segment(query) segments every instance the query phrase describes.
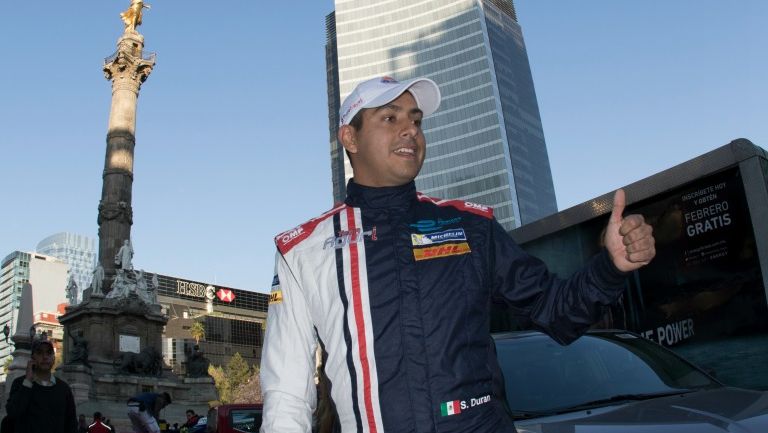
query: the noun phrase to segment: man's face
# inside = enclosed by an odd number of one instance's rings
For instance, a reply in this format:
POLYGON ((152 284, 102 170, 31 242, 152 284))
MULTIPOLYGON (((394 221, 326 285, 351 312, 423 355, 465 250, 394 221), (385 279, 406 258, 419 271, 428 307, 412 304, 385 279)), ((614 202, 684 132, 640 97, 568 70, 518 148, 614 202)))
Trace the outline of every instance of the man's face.
POLYGON ((52 369, 54 362, 54 352, 51 346, 47 344, 41 344, 31 355, 32 360, 34 363, 34 368, 40 371, 49 371, 52 369))
POLYGON ((367 109, 362 112, 363 120, 361 129, 356 131, 350 126, 345 126, 340 133, 345 148, 350 152, 353 164, 355 182, 361 185, 375 187, 398 186, 412 181, 418 174, 423 164, 426 151, 425 137, 421 128, 422 113, 411 93, 406 91, 396 99, 382 107, 367 109))

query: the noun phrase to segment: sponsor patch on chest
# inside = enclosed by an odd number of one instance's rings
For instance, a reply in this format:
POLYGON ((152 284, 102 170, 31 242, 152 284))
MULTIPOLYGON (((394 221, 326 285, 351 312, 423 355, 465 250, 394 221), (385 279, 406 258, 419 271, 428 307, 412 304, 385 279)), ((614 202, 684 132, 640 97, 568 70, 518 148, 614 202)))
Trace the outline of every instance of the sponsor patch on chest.
POLYGON ((466 241, 466 236, 463 228, 457 228, 434 233, 425 234, 417 233, 411 233, 412 242, 413 246, 424 246, 442 243, 460 241, 466 241))
POLYGON ((270 292, 269 304, 278 304, 282 303, 283 299, 282 291, 281 290, 278 290, 270 292))
POLYGON ((418 261, 433 259, 444 257, 467 254, 471 252, 468 242, 459 242, 457 243, 444 243, 432 246, 429 246, 413 249, 414 259, 418 261))

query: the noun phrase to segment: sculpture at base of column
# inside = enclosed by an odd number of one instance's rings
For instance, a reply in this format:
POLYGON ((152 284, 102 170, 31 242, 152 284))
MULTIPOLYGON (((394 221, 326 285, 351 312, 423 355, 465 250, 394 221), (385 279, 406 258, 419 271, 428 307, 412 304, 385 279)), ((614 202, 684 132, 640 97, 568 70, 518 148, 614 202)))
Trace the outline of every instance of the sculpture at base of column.
POLYGON ((82 335, 82 331, 77 334, 69 333, 72 341, 72 348, 70 360, 67 364, 81 364, 90 367, 88 360, 89 352, 88 346, 89 344, 86 338, 82 335))
POLYGON ((69 305, 76 305, 77 303, 78 288, 77 284, 72 276, 70 276, 69 282, 66 289, 66 295, 69 305))
POLYGON ((99 263, 93 272, 93 277, 91 285, 92 290, 91 292, 91 296, 95 295, 98 296, 103 296, 102 288, 103 282, 105 275, 103 267, 99 263))
POLYGON ((146 277, 143 270, 133 271, 127 272, 121 269, 117 269, 116 277, 113 282, 111 290, 106 296, 107 299, 122 298, 126 298, 132 295, 137 297, 147 305, 154 305, 158 304, 157 297, 158 283, 156 274, 152 277, 151 285, 147 284, 146 277))
POLYGON ((119 266, 119 269, 124 271, 133 269, 132 260, 134 252, 132 245, 130 240, 126 239, 116 254, 115 259, 115 265, 119 266))
POLYGON ((204 356, 204 352, 200 349, 198 345, 195 345, 187 363, 187 377, 197 378, 198 377, 205 377, 209 376, 208 369, 209 371, 210 361, 204 356))

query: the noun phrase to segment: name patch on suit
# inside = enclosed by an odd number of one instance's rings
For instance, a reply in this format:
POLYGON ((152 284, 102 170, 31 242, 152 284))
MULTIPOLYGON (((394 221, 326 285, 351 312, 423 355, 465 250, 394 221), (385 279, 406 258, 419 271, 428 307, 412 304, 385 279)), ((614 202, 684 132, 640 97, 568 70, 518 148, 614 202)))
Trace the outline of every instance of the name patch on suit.
POLYGON ((458 243, 447 243, 434 246, 419 248, 415 248, 413 251, 415 260, 417 261, 433 259, 450 256, 467 254, 471 252, 470 248, 467 242, 462 242, 458 243))

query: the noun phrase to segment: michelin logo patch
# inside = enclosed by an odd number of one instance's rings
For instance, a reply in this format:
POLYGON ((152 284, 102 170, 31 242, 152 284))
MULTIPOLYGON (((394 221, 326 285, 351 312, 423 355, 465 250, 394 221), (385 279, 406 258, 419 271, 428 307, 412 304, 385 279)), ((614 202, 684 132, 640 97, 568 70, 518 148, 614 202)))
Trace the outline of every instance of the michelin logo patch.
POLYGON ((435 233, 423 234, 411 234, 413 246, 422 246, 455 241, 466 241, 466 236, 463 228, 458 228, 435 233))

